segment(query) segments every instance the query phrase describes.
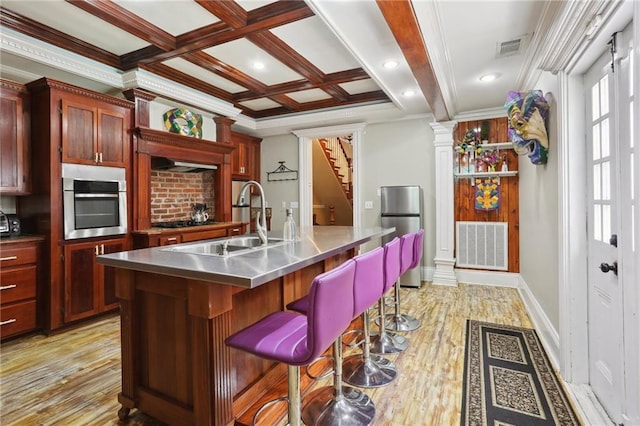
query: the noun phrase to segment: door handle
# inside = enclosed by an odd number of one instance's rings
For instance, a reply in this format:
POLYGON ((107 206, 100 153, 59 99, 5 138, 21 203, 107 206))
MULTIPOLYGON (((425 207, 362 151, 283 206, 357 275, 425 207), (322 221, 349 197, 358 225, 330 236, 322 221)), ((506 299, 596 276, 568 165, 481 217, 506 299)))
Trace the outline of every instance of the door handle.
POLYGON ((602 262, 599 268, 602 272, 607 273, 611 271, 613 271, 616 276, 618 275, 618 266, 617 261, 614 261, 612 265, 602 262))

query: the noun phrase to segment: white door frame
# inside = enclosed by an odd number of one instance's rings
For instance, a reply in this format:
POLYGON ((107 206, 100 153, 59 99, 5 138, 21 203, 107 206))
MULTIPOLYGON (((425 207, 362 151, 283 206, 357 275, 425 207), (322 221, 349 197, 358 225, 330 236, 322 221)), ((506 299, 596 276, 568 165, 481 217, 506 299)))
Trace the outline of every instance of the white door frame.
MULTIPOLYGON (((559 223, 559 297, 560 373, 567 382, 586 385, 589 381, 588 365, 587 276, 586 193, 587 189, 586 180, 587 173, 585 162, 587 151, 584 129, 585 103, 583 95, 582 70, 576 70, 577 59, 569 61, 571 65, 558 72, 559 91, 558 118, 558 170, 559 190, 558 195, 559 223)), ((636 283, 640 282, 640 268, 636 268, 634 282, 622 284, 636 287, 631 297, 625 297, 625 309, 637 315, 626 315, 624 319, 626 353, 640 354, 640 318, 637 314, 640 308, 640 292, 636 283)), ((627 383, 625 407, 626 423, 640 424, 640 366, 627 364, 625 368, 627 383)), ((635 77, 634 86, 636 143, 640 126, 638 117, 640 84, 638 69, 640 62, 640 3, 636 0, 633 4, 635 77)), ((636 155, 634 184, 637 192, 640 188, 640 156, 636 155)), ((635 240, 640 242, 640 208, 635 208, 635 240)), ((636 265, 640 264, 640 250, 635 250, 636 265)), ((574 52, 577 57, 585 51, 579 45, 574 52)), ((601 45, 589 48, 604 49, 601 45)), ((590 40, 583 43, 588 45, 590 40)))
POLYGON ((311 227, 313 223, 313 178, 312 145, 313 140, 322 137, 337 137, 352 134, 353 157, 352 161, 353 175, 353 227, 361 226, 361 193, 361 174, 360 169, 361 145, 364 134, 366 123, 351 124, 296 130, 292 132, 299 138, 299 210, 301 227, 311 227))

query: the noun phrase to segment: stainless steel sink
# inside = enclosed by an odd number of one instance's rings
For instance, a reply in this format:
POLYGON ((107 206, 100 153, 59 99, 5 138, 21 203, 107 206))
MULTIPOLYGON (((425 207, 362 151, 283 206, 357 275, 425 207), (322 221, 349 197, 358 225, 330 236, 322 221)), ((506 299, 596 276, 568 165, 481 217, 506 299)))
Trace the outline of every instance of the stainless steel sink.
POLYGON ((281 245, 288 242, 277 238, 269 238, 266 245, 262 245, 259 237, 249 236, 247 237, 237 237, 224 240, 219 240, 193 243, 189 244, 182 244, 178 246, 170 246, 161 250, 174 252, 220 256, 226 256, 237 255, 257 250, 260 250, 281 245))

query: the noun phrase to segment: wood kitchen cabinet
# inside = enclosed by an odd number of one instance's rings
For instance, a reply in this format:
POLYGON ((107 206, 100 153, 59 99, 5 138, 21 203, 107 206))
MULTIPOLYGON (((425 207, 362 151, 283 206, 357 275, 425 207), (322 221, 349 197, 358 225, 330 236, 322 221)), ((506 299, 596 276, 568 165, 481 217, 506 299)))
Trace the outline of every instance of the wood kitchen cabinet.
MULTIPOLYGON (((120 167, 124 168, 127 185, 127 206, 133 205, 132 177, 133 115, 134 103, 121 98, 107 95, 48 78, 42 78, 26 84, 30 98, 31 116, 32 193, 18 198, 18 205, 23 233, 47 235, 42 251, 42 261, 44 289, 42 326, 46 332, 57 330, 80 318, 88 318, 118 305, 109 300, 113 292, 109 287, 109 279, 102 279, 102 268, 96 268, 94 246, 105 243, 105 252, 113 250, 111 244, 119 240, 102 238, 65 240, 63 229, 64 208, 63 204, 62 163, 74 163, 120 167)), ((130 206, 127 215, 128 223, 133 223, 133 217, 130 206)))
POLYGON ((260 180, 260 147, 261 139, 238 133, 232 131, 231 136, 232 145, 235 147, 231 157, 232 173, 233 178, 244 180, 260 180))
POLYGON ((120 167, 124 167, 128 164, 130 144, 130 138, 127 134, 128 128, 128 109, 112 105, 94 102, 63 99, 61 103, 62 119, 62 162, 120 167))
POLYGON ((22 237, 8 242, 2 242, 1 246, 0 263, 0 338, 10 337, 34 330, 39 327, 38 298, 41 292, 39 284, 40 271, 39 267, 40 247, 43 238, 35 237, 22 237))
POLYGON ((0 194, 11 195, 19 195, 28 194, 31 190, 30 167, 31 162, 30 153, 30 123, 29 98, 27 90, 23 85, 5 80, 0 80, 0 150, 2 154, 0 158, 0 194))
POLYGON ((153 228, 149 230, 137 231, 132 233, 134 249, 162 246, 211 239, 236 236, 245 234, 247 224, 241 223, 225 223, 227 224, 204 225, 173 229, 167 229, 153 228))
POLYGON ((118 301, 115 295, 115 286, 114 271, 96 263, 97 255, 124 251, 128 249, 127 238, 108 240, 65 245, 64 256, 64 290, 65 294, 64 321, 70 322, 118 308, 118 301))

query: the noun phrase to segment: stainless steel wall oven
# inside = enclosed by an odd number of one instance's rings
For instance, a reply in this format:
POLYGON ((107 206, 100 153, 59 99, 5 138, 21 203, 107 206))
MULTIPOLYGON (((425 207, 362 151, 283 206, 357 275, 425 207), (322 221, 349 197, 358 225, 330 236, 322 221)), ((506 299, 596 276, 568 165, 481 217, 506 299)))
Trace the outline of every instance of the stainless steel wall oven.
POLYGON ((127 230, 126 187, 126 176, 124 168, 72 164, 64 163, 62 167, 64 223, 64 239, 74 239, 124 234, 127 230))

